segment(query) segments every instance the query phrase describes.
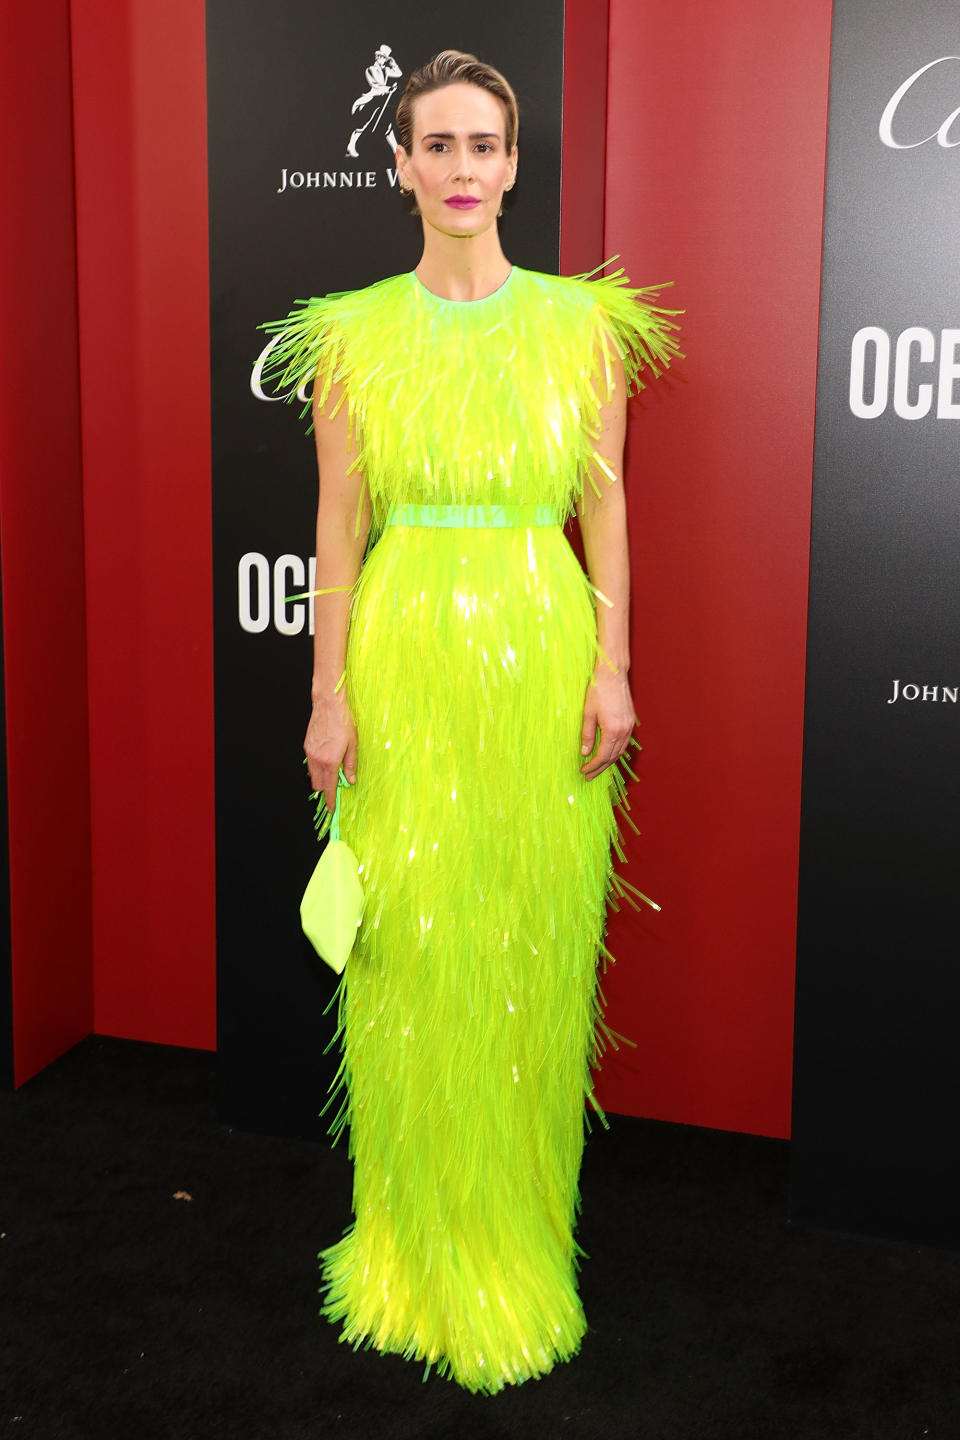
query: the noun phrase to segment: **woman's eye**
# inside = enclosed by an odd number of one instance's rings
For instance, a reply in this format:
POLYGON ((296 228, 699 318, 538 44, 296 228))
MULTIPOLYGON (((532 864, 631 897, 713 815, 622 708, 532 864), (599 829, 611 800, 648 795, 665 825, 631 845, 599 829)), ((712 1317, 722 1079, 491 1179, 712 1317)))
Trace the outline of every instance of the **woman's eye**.
MULTIPOLYGON (((429 143, 428 152, 438 152, 445 151, 449 148, 446 142, 438 141, 429 143)), ((493 144, 489 142, 477 142, 475 149, 480 153, 491 153, 495 148, 493 144)))

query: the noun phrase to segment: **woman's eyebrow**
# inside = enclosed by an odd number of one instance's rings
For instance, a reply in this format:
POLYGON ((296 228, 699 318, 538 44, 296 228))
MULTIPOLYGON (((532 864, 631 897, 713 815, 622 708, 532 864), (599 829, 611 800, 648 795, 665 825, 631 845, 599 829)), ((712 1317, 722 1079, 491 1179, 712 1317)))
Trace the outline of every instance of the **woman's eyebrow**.
MULTIPOLYGON (((456 138, 452 132, 432 132, 423 136, 423 140, 436 139, 452 140, 456 138)), ((483 139, 500 139, 499 135, 495 132, 474 132, 467 137, 472 140, 483 139)))

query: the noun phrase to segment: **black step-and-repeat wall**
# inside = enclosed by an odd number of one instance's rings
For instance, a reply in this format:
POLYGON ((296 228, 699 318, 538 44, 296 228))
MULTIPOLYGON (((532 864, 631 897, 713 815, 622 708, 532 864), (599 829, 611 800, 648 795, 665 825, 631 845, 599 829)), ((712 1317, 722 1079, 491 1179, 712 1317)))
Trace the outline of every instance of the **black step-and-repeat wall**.
POLYGON ((7 775, 6 696, 3 641, 2 586, 0 589, 0 1089, 8 1090, 14 1087, 13 1023, 13 989, 10 900, 8 798, 7 775))
POLYGON ((298 900, 318 854, 301 744, 309 714, 312 613, 307 603, 284 604, 284 596, 313 587, 312 566, 317 482, 313 446, 296 407, 264 392, 250 372, 268 338, 256 326, 284 314, 299 297, 354 288, 414 267, 420 255, 420 228, 396 190, 391 123, 409 72, 444 47, 470 50, 507 72, 521 106, 519 175, 501 229, 507 257, 528 269, 558 270, 564 0, 526 0, 521 13, 507 0, 476 6, 429 3, 404 7, 366 0, 350 5, 287 0, 271 5, 209 0, 207 14, 211 292, 218 955, 218 1076, 221 1118, 273 1133, 323 1134, 329 1121, 317 1118, 339 1057, 325 1053, 335 1028, 333 1014, 324 1014, 336 981, 300 934, 298 900))
POLYGON ((834 9, 815 467, 804 757, 793 1138, 793 1217, 842 1228, 945 1244, 960 1242, 960 1155, 955 1139, 960 1100, 960 14, 953 0, 837 0, 834 9))

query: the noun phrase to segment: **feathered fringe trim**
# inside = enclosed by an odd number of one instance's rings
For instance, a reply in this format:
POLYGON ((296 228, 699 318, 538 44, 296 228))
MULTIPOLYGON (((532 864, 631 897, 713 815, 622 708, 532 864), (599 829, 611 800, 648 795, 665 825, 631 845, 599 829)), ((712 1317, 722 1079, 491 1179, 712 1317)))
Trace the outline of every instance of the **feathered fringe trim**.
MULTIPOLYGON (((349 1097, 343 1044, 345 1032, 344 1000, 347 975, 345 970, 323 1012, 327 1015, 336 1005, 337 1017, 336 1028, 324 1050, 325 1054, 339 1044, 342 1062, 328 1088, 328 1098, 319 1116, 326 1116, 333 1105, 338 1106, 327 1132, 335 1145, 349 1122, 349 1097)), ((621 1043, 634 1049, 636 1042, 607 1025, 605 1018, 606 1001, 599 980, 617 960, 606 944, 605 924, 598 948, 598 980, 593 999, 593 1040, 588 1059, 589 1072, 597 1069, 608 1049, 619 1050, 621 1043)), ((624 903, 637 913, 644 913, 644 907, 660 912, 660 906, 618 871, 617 864, 627 864, 620 823, 614 822, 611 844, 612 854, 604 909, 618 913, 624 903)), ((634 834, 641 834, 632 818, 628 784, 638 779, 628 757, 634 749, 639 755, 643 746, 632 736, 625 754, 610 767, 613 809, 634 834)), ((314 825, 318 842, 328 838, 332 816, 322 792, 311 792, 309 799, 315 802, 314 825)), ((586 1102, 599 1118, 605 1129, 610 1126, 590 1084, 585 1091, 586 1102)), ((584 1114, 589 1132, 589 1117, 584 1114)))
MULTIPOLYGON (((355 1348, 373 1348, 424 1364, 424 1381, 433 1372, 475 1393, 494 1394, 509 1385, 540 1377, 578 1353, 587 1327, 578 1293, 576 1277, 585 1254, 568 1229, 582 1210, 578 1161, 574 1161, 571 1217, 544 1212, 542 1233, 503 1237, 479 1231, 466 1240, 441 1227, 433 1273, 428 1259, 420 1286, 451 1285, 451 1293, 434 1295, 428 1306, 411 1288, 408 1267, 393 1262, 406 1243, 390 1242, 390 1204, 378 1209, 374 1225, 353 1222, 340 1240, 318 1252, 322 1317, 341 1327, 340 1340, 355 1348), (556 1238, 567 1226, 571 1247, 565 1251, 556 1238), (501 1278, 497 1269, 504 1250, 510 1259, 501 1278), (529 1258, 527 1268, 516 1256, 529 1258)), ((583 1135, 589 1134, 591 1109, 605 1129, 610 1125, 594 1093, 591 1073, 607 1050, 635 1043, 606 1025, 601 977, 615 960, 603 935, 599 945, 597 976, 592 998, 593 1038, 583 1069, 583 1135)), ((351 1123, 348 1072, 344 1048, 347 971, 327 1007, 337 1006, 337 1027, 326 1049, 341 1046, 341 1061, 322 1115, 337 1107, 328 1129, 335 1144, 348 1128, 350 1160, 366 1165, 370 1156, 358 1156, 351 1123)), ((611 865, 607 893, 610 908, 656 906, 611 865)), ((625 756, 611 768, 616 810, 633 830, 626 782, 637 777, 625 756)), ((619 825, 611 852, 620 862, 624 859, 619 825)), ((321 794, 317 807, 320 829, 329 818, 321 794)), ((371 1196, 370 1175, 365 1174, 365 1196, 371 1196)))
POLYGON ((514 268, 505 285, 476 302, 450 302, 432 294, 409 272, 358 290, 299 300, 288 316, 259 326, 274 337, 261 360, 263 381, 309 412, 311 381, 318 411, 332 418, 346 402, 350 419, 351 470, 361 473, 371 496, 373 538, 380 534, 390 502, 469 504, 481 495, 485 504, 534 503, 555 505, 566 520, 593 469, 613 478, 595 448, 603 405, 610 400, 615 382, 614 356, 622 361, 628 395, 636 394, 680 356, 674 318, 682 312, 658 304, 664 285, 632 287, 622 268, 610 275, 556 276, 514 268))

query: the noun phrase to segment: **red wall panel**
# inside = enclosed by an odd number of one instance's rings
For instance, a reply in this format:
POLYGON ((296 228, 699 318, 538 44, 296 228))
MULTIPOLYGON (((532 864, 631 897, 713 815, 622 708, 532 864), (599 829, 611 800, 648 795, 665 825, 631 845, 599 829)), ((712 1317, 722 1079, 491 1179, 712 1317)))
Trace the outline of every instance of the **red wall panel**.
POLYGON ((608 60, 608 0, 566 0, 564 11, 563 108, 562 127, 560 272, 566 275, 589 272, 603 262, 605 180, 604 169, 608 60))
POLYGON ((632 680, 644 747, 633 813, 644 834, 628 843, 629 874, 664 907, 660 916, 614 916, 609 941, 618 961, 605 980, 612 1025, 638 1043, 609 1057, 597 1091, 612 1110, 773 1136, 789 1134, 804 645, 830 20, 830 0, 792 8, 745 0, 675 7, 611 0, 605 250, 618 251, 636 284, 675 280, 664 302, 682 306, 684 360, 671 381, 655 385, 633 405, 627 469, 634 576, 632 680))
POLYGON ((94 1030, 113 1035, 209 1048, 215 1044, 215 968, 209 438, 209 376, 204 36, 202 0, 170 0, 161 7, 138 0, 75 0, 72 15, 77 166, 77 215, 87 576, 95 989, 94 1030))
POLYGON ((30 6, 5 6, 0 19, 0 184, 6 212, 0 234, 0 529, 2 552, 10 865, 14 1085, 20 1085, 90 1031, 92 994, 90 918, 89 815, 84 638, 83 566, 69 23, 67 0, 46 0, 30 6))

